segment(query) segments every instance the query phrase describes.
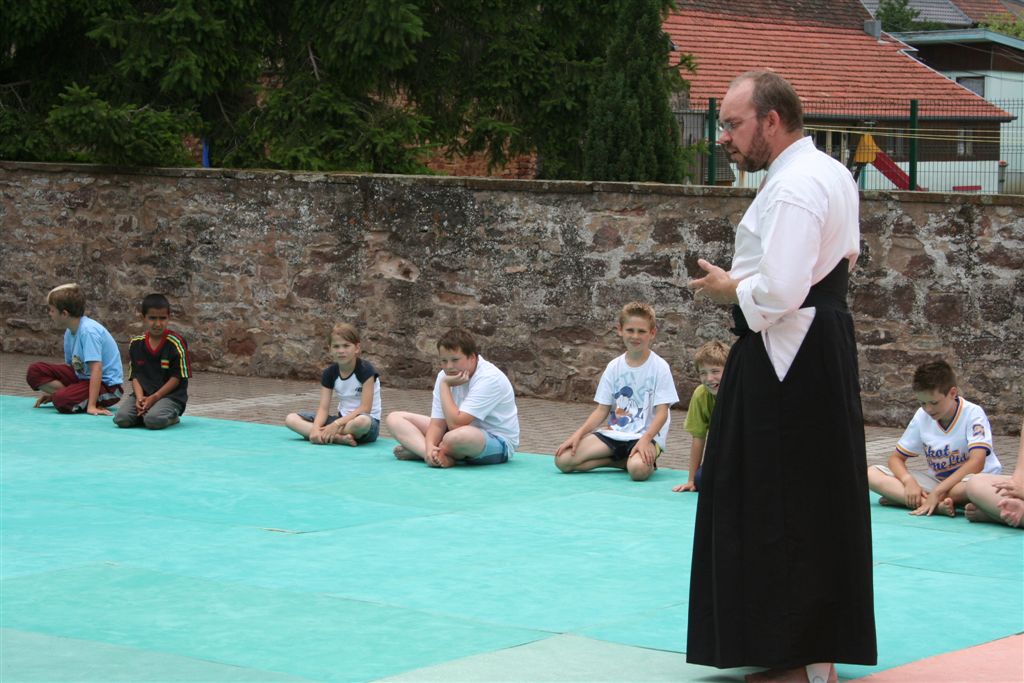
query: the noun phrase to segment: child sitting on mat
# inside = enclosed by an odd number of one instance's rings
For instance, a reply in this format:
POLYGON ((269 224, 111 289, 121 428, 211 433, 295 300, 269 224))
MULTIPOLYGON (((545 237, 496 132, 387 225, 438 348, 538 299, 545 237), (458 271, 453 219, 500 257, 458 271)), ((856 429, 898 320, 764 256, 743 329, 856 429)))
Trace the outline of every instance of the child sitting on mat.
POLYGON ((888 461, 888 467, 875 465, 868 468, 869 489, 882 496, 878 503, 885 505, 904 505, 915 515, 931 515, 936 511, 951 516, 955 516, 955 506, 967 503, 966 484, 975 473, 999 474, 1002 468, 994 450, 990 424, 983 409, 959 396, 954 371, 944 360, 922 364, 914 373, 912 387, 919 407, 888 461), (924 455, 929 467, 926 473, 908 471, 906 466, 907 458, 924 455))
POLYGON ((470 465, 498 464, 507 462, 518 446, 519 438, 518 412, 513 388, 506 374, 479 354, 475 339, 469 331, 460 327, 447 330, 436 343, 441 369, 436 376, 430 416, 401 411, 389 413, 386 423, 399 444, 394 450, 395 457, 401 460, 424 460, 428 466, 447 468, 459 462, 470 465))
POLYGON ((187 344, 183 336, 167 328, 171 313, 170 303, 163 294, 153 293, 144 298, 140 308, 145 334, 130 339, 128 377, 133 389, 134 401, 126 401, 118 409, 113 422, 119 427, 128 428, 141 424, 150 429, 162 429, 178 423, 188 400, 188 384, 191 371, 187 344))
POLYGON ((1024 423, 1022 423, 1022 435, 1016 469, 1012 477, 986 474, 980 474, 971 478, 966 487, 966 492, 970 501, 965 507, 965 515, 971 522, 1001 522, 1011 527, 1024 528, 1024 452, 1024 423))
POLYGON ((674 492, 699 491, 701 467, 706 439, 720 383, 730 348, 722 341, 712 341, 704 344, 695 352, 694 361, 701 383, 693 392, 687 412, 684 428, 692 437, 688 478, 687 482, 672 487, 674 492))
POLYGON ((64 335, 64 364, 37 362, 29 366, 26 379, 31 388, 42 393, 35 403, 35 408, 50 402, 60 413, 74 413, 85 412, 91 415, 112 415, 107 408, 117 403, 123 394, 123 369, 119 350, 114 339, 104 326, 85 315, 85 297, 78 284, 71 283, 57 286, 48 293, 47 300, 49 315, 52 321, 66 328, 64 335))
POLYGON ((285 425, 314 444, 341 444, 351 446, 374 442, 378 438, 381 415, 381 395, 379 374, 373 365, 360 357, 361 347, 360 335, 354 326, 346 323, 337 323, 332 330, 330 350, 335 362, 323 370, 321 377, 320 401, 316 412, 303 411, 286 416, 285 425), (330 405, 335 395, 338 401, 338 415, 330 415, 330 405))
POLYGON ((657 469, 656 460, 664 449, 670 422, 670 406, 679 401, 669 364, 650 348, 656 334, 656 321, 654 309, 646 303, 632 301, 621 309, 616 330, 626 348, 626 352, 610 361, 602 375, 594 399, 597 406, 581 426, 556 449, 555 464, 563 473, 584 472, 601 467, 611 467, 626 470, 634 481, 645 481, 657 469))

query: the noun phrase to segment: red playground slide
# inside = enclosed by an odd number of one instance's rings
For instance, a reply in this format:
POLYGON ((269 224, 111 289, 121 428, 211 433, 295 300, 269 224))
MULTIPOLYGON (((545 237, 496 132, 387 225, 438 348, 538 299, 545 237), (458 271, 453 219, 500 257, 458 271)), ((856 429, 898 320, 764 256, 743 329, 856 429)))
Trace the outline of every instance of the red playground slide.
MULTIPOLYGON (((908 174, 904 171, 876 144, 871 135, 865 134, 858 145, 854 159, 856 163, 871 163, 900 190, 907 190, 910 186, 910 180, 908 174)), ((918 185, 916 189, 921 190, 925 189, 918 185)))

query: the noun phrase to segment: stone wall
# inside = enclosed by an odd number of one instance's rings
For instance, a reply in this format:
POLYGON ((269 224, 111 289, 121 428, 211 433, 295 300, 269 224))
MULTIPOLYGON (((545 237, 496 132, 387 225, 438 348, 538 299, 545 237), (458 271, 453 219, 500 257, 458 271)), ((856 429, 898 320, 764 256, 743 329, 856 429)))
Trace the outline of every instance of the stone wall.
MULTIPOLYGON (((688 358, 707 339, 729 339, 727 310, 694 298, 681 286, 696 270, 697 257, 727 265, 734 227, 752 197, 748 190, 683 186, 207 170, 131 170, 81 166, 1 163, 0 345, 4 351, 59 354, 60 336, 45 314, 45 293, 55 284, 75 280, 87 288, 90 314, 105 324, 122 344, 140 328, 137 303, 149 290, 165 291, 173 301, 175 325, 189 337, 195 368, 245 375, 315 377, 326 356, 328 331, 335 320, 353 321, 364 331, 363 351, 382 371, 385 385, 427 388, 434 371, 434 339, 450 325, 463 324, 479 335, 484 355, 506 370, 520 394, 590 402, 600 369, 622 348, 613 328, 621 304, 637 298, 652 302, 661 317, 655 349, 673 365, 684 405, 697 381, 688 358)), ((1024 413, 1024 313, 1024 197, 865 192, 862 204, 863 255, 853 279, 852 303, 857 319, 866 417, 872 424, 903 425, 914 410, 908 382, 916 363, 945 356, 960 370, 962 392, 986 407, 998 432, 1017 433, 1024 413)))

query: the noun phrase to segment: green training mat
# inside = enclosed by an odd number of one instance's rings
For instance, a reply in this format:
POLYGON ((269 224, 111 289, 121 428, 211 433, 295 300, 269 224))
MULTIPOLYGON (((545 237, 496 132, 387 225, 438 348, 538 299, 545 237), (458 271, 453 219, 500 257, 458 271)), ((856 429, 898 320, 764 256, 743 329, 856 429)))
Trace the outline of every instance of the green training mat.
MULTIPOLYGON (((355 448, 309 445, 283 427, 190 417, 166 431, 118 430, 109 418, 59 415, 51 408, 33 409, 32 399, 0 396, 0 592, 0 680, 367 681, 390 677, 423 680, 451 675, 511 680, 508 668, 519 656, 525 676, 548 657, 554 679, 594 675, 553 653, 589 653, 622 663, 604 672, 631 671, 635 681, 649 661, 649 678, 691 675, 684 658, 689 570, 696 496, 671 491, 687 474, 661 469, 648 482, 635 483, 619 470, 567 476, 558 472, 549 456, 518 454, 506 465, 438 470, 392 458, 390 440, 355 448)), ((1024 535, 1017 530, 956 520, 911 517, 902 510, 873 506, 880 666, 838 668, 845 679, 1024 631, 1024 535)))

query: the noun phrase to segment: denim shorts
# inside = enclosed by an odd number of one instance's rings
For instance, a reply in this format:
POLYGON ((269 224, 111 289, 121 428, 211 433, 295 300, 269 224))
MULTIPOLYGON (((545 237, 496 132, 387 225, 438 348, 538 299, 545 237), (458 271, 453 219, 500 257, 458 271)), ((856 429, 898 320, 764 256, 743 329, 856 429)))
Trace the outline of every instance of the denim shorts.
MULTIPOLYGON (((371 416, 367 415, 371 421, 370 429, 363 435, 355 439, 356 443, 360 444, 371 443, 378 439, 380 427, 380 420, 371 416)), ((301 411, 297 414, 307 422, 314 422, 316 413, 312 411, 301 411)), ((329 415, 326 420, 324 426, 330 425, 341 417, 339 415, 329 415)))
POLYGON ((485 445, 483 451, 478 455, 474 457, 465 459, 464 462, 470 465, 482 465, 499 464, 507 462, 509 458, 507 444, 504 439, 482 429, 485 436, 485 445))

